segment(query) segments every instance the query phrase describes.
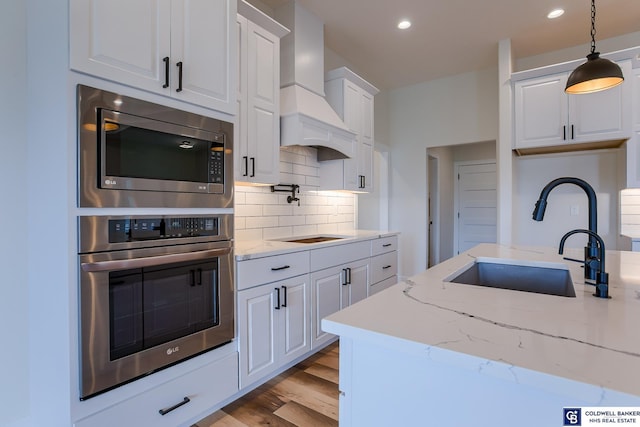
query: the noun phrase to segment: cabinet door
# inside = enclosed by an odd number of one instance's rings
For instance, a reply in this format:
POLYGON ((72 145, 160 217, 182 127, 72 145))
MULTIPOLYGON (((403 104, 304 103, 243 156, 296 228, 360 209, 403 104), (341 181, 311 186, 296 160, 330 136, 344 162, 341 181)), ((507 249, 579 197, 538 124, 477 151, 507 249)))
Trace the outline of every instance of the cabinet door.
POLYGON ((171 0, 171 65, 172 95, 186 101, 231 114, 235 114, 236 105, 235 76, 233 70, 237 53, 235 37, 236 3, 231 0, 171 0))
POLYGON ((619 64, 627 78, 622 84, 610 89, 582 95, 567 95, 569 104, 569 125, 571 129, 571 141, 576 143, 629 138, 631 131, 631 113, 632 105, 629 93, 631 89, 631 67, 628 61, 619 64))
POLYGON ((515 148, 527 148, 563 144, 567 135, 567 124, 568 110, 566 95, 564 91, 567 75, 563 73, 559 75, 547 76, 515 82, 514 91, 515 148))
POLYGON ((634 133, 633 137, 626 141, 626 165, 627 179, 626 188, 640 188, 640 131, 634 133))
POLYGON ((266 31, 252 22, 248 20, 247 94, 247 135, 249 158, 249 175, 251 181, 266 184, 279 184, 279 159, 280 127, 279 114, 280 42, 278 37, 266 31))
POLYGON ((363 182, 364 186, 361 190, 368 192, 374 191, 373 182, 373 169, 374 125, 373 117, 374 111, 374 97, 366 92, 362 91, 361 98, 362 111, 361 152, 359 155, 359 174, 364 176, 363 182))
POLYGON ((312 344, 312 348, 316 348, 320 345, 332 339, 333 335, 322 331, 321 326, 321 319, 340 310, 342 305, 341 301, 344 283, 344 269, 341 265, 316 272, 311 274, 312 294, 312 299, 313 303, 312 310, 312 321, 311 325, 312 329, 311 338, 312 344))
POLYGON ((630 76, 632 91, 631 90, 632 96, 633 125, 633 130, 640 131, 640 68, 635 68, 630 76))
POLYGON ((356 139, 357 143, 356 152, 356 158, 344 160, 344 189, 349 190, 356 191, 360 189, 360 181, 359 158, 362 144, 361 133, 362 128, 361 111, 361 90, 355 85, 347 80, 344 80, 344 90, 343 94, 344 98, 343 102, 344 114, 343 120, 350 131, 356 133, 356 139))
POLYGON ((369 275, 370 269, 370 259, 365 259, 349 265, 350 284, 348 285, 349 291, 349 305, 365 299, 368 295, 368 289, 370 281, 369 275))
POLYGON ((166 76, 163 58, 170 58, 170 0, 141 0, 137 1, 123 0, 71 0, 69 5, 70 9, 70 65, 72 69, 124 84, 155 92, 169 94, 169 88, 163 88, 166 76))
POLYGON ((311 350, 309 305, 309 275, 299 276, 279 283, 281 290, 282 303, 283 307, 280 312, 281 321, 280 322, 281 328, 280 343, 281 357, 280 364, 285 364, 306 353, 311 350))
POLYGON ((238 292, 238 330, 240 350, 240 387, 244 387, 267 375, 277 367, 276 331, 277 325, 277 295, 275 289, 279 287, 269 284, 238 292))
POLYGON ((247 32, 248 20, 241 15, 237 15, 237 39, 238 53, 236 63, 237 75, 238 77, 236 85, 237 89, 237 104, 236 125, 234 128, 234 173, 236 181, 248 181, 249 169, 249 158, 247 136, 247 69, 248 71, 247 62, 248 57, 247 52, 248 47, 247 32))

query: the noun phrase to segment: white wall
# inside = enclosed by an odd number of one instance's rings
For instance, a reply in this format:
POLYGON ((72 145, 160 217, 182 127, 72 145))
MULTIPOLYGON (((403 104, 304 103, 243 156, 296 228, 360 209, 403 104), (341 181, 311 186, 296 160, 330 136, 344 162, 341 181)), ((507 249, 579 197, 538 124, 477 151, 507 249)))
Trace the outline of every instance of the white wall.
POLYGON ((28 268, 26 239, 27 219, 27 169, 26 104, 27 82, 26 35, 26 3, 18 1, 5 2, 0 19, 0 56, 3 60, 3 65, 0 69, 0 91, 2 98, 0 105, 0 128, 2 132, 0 163, 0 224, 3 224, 0 245, 0 269, 2 276, 0 287, 0 333, 4 350, 0 352, 0 375, 3 385, 0 389, 0 425, 7 425, 27 417, 29 412, 29 342, 28 338, 29 324, 28 285, 27 276, 28 268))
MULTIPOLYGON (((513 243, 537 246, 546 246, 557 247, 562 236, 567 232, 576 228, 588 228, 588 200, 583 190, 573 184, 562 184, 550 192, 544 220, 540 222, 532 221, 532 213, 541 191, 545 185, 553 179, 565 176, 581 178, 593 187, 597 195, 598 234, 603 238, 607 249, 617 249, 618 224, 619 222, 618 197, 621 184, 617 172, 619 157, 617 151, 575 153, 553 156, 540 156, 522 157, 514 159, 513 236, 513 243), (577 210, 577 214, 572 216, 571 207, 577 210)), ((583 247, 587 239, 587 235, 571 237, 566 243, 566 247, 583 247)))
POLYGON ((498 109, 497 69, 458 75, 398 89, 389 93, 389 118, 391 155, 390 178, 390 229, 401 232, 400 243, 400 276, 415 274, 425 269, 427 264, 427 180, 426 169, 427 159, 426 148, 492 140, 497 139, 498 109))
POLYGON ((70 354, 72 350, 70 321, 78 315, 70 295, 76 283, 75 255, 77 248, 72 230, 75 220, 70 209, 75 203, 75 99, 73 90, 69 84, 68 57, 68 0, 28 0, 27 87, 27 152, 28 198, 27 229, 21 232, 27 238, 28 250, 29 315, 30 417, 30 425, 70 425, 71 388, 77 385, 71 383, 70 362, 75 355, 70 354))

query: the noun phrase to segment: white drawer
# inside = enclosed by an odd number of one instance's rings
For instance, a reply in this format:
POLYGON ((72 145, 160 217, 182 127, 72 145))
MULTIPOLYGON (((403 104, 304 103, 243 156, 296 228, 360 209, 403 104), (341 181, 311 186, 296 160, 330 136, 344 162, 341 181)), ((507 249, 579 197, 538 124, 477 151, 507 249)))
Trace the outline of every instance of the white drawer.
POLYGON ((310 260, 311 272, 318 271, 323 269, 339 265, 370 257, 370 245, 369 241, 363 241, 352 243, 327 247, 310 251, 310 260))
POLYGON ((369 292, 369 296, 370 296, 381 291, 390 287, 397 283, 397 279, 396 275, 386 279, 382 281, 370 285, 369 292))
POLYGON ((397 253, 396 251, 376 256, 371 258, 371 283, 376 283, 393 276, 397 276, 397 253))
POLYGON ((247 289, 259 285, 281 280, 299 275, 306 274, 309 272, 309 251, 303 251, 267 257, 236 262, 236 281, 238 290, 247 289))
POLYGON ((397 251, 398 243, 398 236, 389 236, 387 237, 379 238, 371 241, 371 256, 374 256, 393 251, 397 251))
POLYGON ((230 397, 239 390, 238 381, 238 353, 235 352, 219 360, 190 372, 184 375, 108 408, 75 423, 75 427, 108 427, 133 425, 163 427, 174 427, 185 423, 213 408, 218 403, 230 397), (186 398, 190 400, 186 403, 162 416, 159 411, 183 402, 186 398))

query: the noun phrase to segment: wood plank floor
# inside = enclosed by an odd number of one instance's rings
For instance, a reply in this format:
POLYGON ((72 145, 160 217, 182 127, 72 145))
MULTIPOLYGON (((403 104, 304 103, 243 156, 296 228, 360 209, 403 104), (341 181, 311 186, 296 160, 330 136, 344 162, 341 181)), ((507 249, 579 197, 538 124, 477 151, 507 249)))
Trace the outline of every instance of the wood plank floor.
POLYGON ((225 427, 284 426, 317 427, 338 425, 338 373, 339 353, 338 342, 336 342, 286 371, 242 397, 195 424, 193 427, 225 427))

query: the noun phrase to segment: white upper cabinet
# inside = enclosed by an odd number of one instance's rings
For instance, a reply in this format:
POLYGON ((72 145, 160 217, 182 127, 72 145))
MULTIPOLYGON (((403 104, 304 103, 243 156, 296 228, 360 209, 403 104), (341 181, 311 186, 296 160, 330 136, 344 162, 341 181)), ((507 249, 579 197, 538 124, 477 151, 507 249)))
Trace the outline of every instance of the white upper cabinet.
POLYGON ((233 23, 236 15, 236 0, 112 0, 108 1, 90 0, 70 0, 70 65, 72 69, 106 79, 231 114, 235 114, 236 104, 234 61, 236 48, 233 23))
POLYGON ((236 138, 235 163, 235 181, 240 182, 275 185, 279 183, 280 112, 280 38, 289 31, 270 18, 243 2, 239 2, 238 27, 239 52, 238 59, 238 133, 236 138), (252 19, 260 21, 255 23, 252 19))
POLYGON ((376 88, 346 68, 342 67, 327 73, 325 84, 326 99, 349 129, 356 134, 357 145, 355 158, 340 160, 333 160, 321 162, 321 189, 328 190, 347 190, 363 192, 369 192, 373 190, 373 165, 374 129, 374 96, 379 92, 376 88))
POLYGON ((517 81, 514 85, 514 96, 515 150, 530 149, 605 141, 623 140, 631 137, 631 65, 630 61, 624 61, 619 64, 627 78, 623 84, 608 90, 582 95, 566 95, 564 90, 569 73, 561 73, 517 81))

